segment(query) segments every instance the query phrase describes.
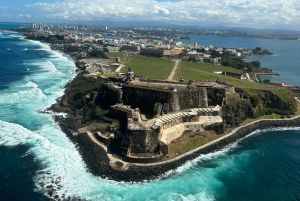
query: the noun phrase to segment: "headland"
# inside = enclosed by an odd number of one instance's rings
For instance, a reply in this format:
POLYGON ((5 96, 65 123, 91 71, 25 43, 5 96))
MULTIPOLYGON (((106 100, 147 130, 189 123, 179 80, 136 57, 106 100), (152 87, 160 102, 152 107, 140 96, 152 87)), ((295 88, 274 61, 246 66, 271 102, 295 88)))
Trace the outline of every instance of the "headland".
MULTIPOLYGON (((287 88, 266 84, 257 83, 250 77, 255 76, 255 72, 271 70, 261 68, 259 63, 255 62, 248 64, 239 58, 239 53, 225 51, 221 60, 209 57, 216 54, 215 49, 210 51, 210 56, 195 52, 186 52, 185 55, 180 55, 183 51, 164 50, 150 48, 135 52, 110 52, 90 50, 86 52, 93 58, 78 59, 78 55, 85 55, 80 53, 64 51, 75 59, 79 74, 66 86, 65 95, 59 99, 57 104, 53 105, 50 110, 67 113, 68 117, 54 116, 55 120, 66 134, 76 145, 90 172, 98 176, 119 181, 138 182, 155 179, 193 159, 201 155, 213 152, 221 149, 257 130, 287 127, 299 127, 299 116, 290 118, 298 112, 298 105, 295 99, 295 94, 287 88), (136 76, 131 68, 126 68, 133 64, 133 69, 141 72, 135 65, 137 59, 152 61, 152 57, 161 57, 142 75, 136 76), (201 67, 206 68, 205 60, 211 62, 209 67, 215 72, 207 69, 199 72, 196 76, 215 79, 196 79, 186 72, 201 67), (241 73, 231 66, 240 65, 235 62, 248 66, 241 73), (248 118, 252 119, 263 118, 246 125, 240 127, 248 118), (163 79, 148 79, 147 74, 154 76, 162 76, 163 79), (224 70, 219 73, 214 70, 224 70), (193 58, 193 63, 188 59, 193 58), (164 66, 159 66, 162 61, 164 66)), ((60 43, 56 42, 50 46, 61 51, 58 47, 70 47, 69 43, 60 43)), ((139 68, 145 67, 145 63, 140 63, 139 68)))

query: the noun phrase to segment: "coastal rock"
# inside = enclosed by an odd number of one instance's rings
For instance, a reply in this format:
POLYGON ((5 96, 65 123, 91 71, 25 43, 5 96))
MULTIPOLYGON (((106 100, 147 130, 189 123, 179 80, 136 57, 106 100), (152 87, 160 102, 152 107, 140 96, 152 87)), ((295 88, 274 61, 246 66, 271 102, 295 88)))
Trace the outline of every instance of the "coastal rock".
POLYGON ((180 157, 177 159, 170 162, 167 162, 155 165, 140 166, 136 165, 130 166, 125 172, 116 171, 111 168, 109 164, 109 160, 105 151, 100 147, 95 145, 95 143, 89 138, 87 134, 81 134, 75 137, 78 139, 75 141, 79 144, 78 148, 80 153, 90 172, 95 175, 103 178, 110 179, 118 181, 135 182, 144 182, 148 180, 156 179, 162 176, 168 171, 173 170, 187 162, 187 161, 195 159, 201 155, 211 153, 219 150, 224 148, 234 142, 238 140, 259 129, 260 130, 288 127, 298 127, 300 124, 300 117, 292 119, 272 120, 264 120, 258 121, 248 125, 241 127, 235 131, 232 135, 220 140, 213 144, 180 157))

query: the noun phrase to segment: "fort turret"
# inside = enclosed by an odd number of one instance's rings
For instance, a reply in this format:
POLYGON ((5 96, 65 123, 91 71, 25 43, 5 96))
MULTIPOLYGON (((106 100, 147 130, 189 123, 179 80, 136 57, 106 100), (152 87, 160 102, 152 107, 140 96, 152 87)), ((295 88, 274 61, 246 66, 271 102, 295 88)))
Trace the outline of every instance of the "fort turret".
POLYGON ((129 66, 127 73, 126 71, 126 81, 134 81, 134 72, 132 71, 131 70, 129 66))

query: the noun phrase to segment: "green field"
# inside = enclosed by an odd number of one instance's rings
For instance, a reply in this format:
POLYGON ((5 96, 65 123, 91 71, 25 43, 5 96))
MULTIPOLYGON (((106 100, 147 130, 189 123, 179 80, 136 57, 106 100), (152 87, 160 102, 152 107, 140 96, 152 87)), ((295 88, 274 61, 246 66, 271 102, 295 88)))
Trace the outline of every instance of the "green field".
MULTIPOLYGON (((227 76, 220 75, 213 72, 224 71, 234 73, 241 73, 241 70, 235 69, 235 68, 218 65, 204 64, 200 63, 184 62, 180 62, 178 66, 177 70, 172 80, 177 80, 184 79, 184 81, 193 80, 214 80, 218 79, 220 81, 225 82, 239 88, 246 90, 248 89, 254 89, 280 91, 276 93, 281 93, 285 91, 278 87, 270 85, 265 84, 261 84, 251 81, 246 80, 242 80, 227 76)), ((126 60, 123 52, 109 52, 108 55, 115 57, 120 57, 122 63, 126 66, 120 72, 126 72, 129 67, 134 71, 135 75, 143 76, 147 78, 152 79, 166 80, 172 70, 175 63, 167 59, 137 55, 130 56, 128 60, 126 60)), ((250 95, 251 90, 249 92, 250 95)))
POLYGON ((272 85, 260 84, 255 82, 251 82, 247 80, 242 80, 227 76, 220 75, 213 73, 216 71, 225 71, 235 73, 240 73, 240 70, 231 67, 227 67, 219 65, 204 64, 196 63, 185 62, 181 62, 178 66, 177 70, 173 78, 178 80, 183 79, 186 81, 191 80, 214 80, 219 79, 219 81, 226 82, 236 87, 242 88, 245 89, 249 88, 254 89, 279 89, 279 87, 273 86, 272 85))
POLYGON ((126 72, 129 66, 134 73, 134 74, 139 76, 143 76, 149 79, 153 79, 166 80, 172 70, 174 66, 174 62, 171 61, 167 59, 153 57, 149 57, 140 55, 136 55, 130 56, 128 60, 126 60, 123 53, 108 53, 113 56, 120 55, 121 61, 125 66, 126 67, 121 70, 121 72, 126 72))
POLYGON ((125 58, 124 52, 108 52, 107 54, 112 57, 120 57, 120 58, 122 62, 126 59, 125 58))

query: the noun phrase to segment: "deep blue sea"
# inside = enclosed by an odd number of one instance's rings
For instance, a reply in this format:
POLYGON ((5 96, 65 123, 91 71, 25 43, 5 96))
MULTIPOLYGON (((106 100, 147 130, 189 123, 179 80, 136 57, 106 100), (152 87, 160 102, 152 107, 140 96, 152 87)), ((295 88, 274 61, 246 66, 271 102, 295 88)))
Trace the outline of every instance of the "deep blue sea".
MULTIPOLYGON (((0 30, 0 196, 0 200, 48 200, 47 188, 58 188, 57 195, 92 200, 134 201, 147 200, 191 201, 195 200, 246 201, 273 201, 300 200, 300 129, 273 131, 259 131, 221 151, 202 156, 167 174, 158 180, 132 184, 115 182, 93 176, 89 173, 75 147, 53 121, 50 115, 37 113, 36 111, 47 107, 54 103, 56 98, 63 95, 63 86, 76 75, 74 63, 64 54, 50 50, 49 46, 40 42, 24 40, 20 33, 0 30)), ((259 58, 264 66, 271 65, 274 70, 288 77, 288 83, 299 85, 299 41, 292 41, 204 36, 192 36, 201 44, 211 44, 217 46, 227 46, 236 47, 239 42, 239 47, 252 48, 260 46, 274 52, 275 56, 259 58), (273 60, 278 56, 285 65, 281 66, 273 60)))

